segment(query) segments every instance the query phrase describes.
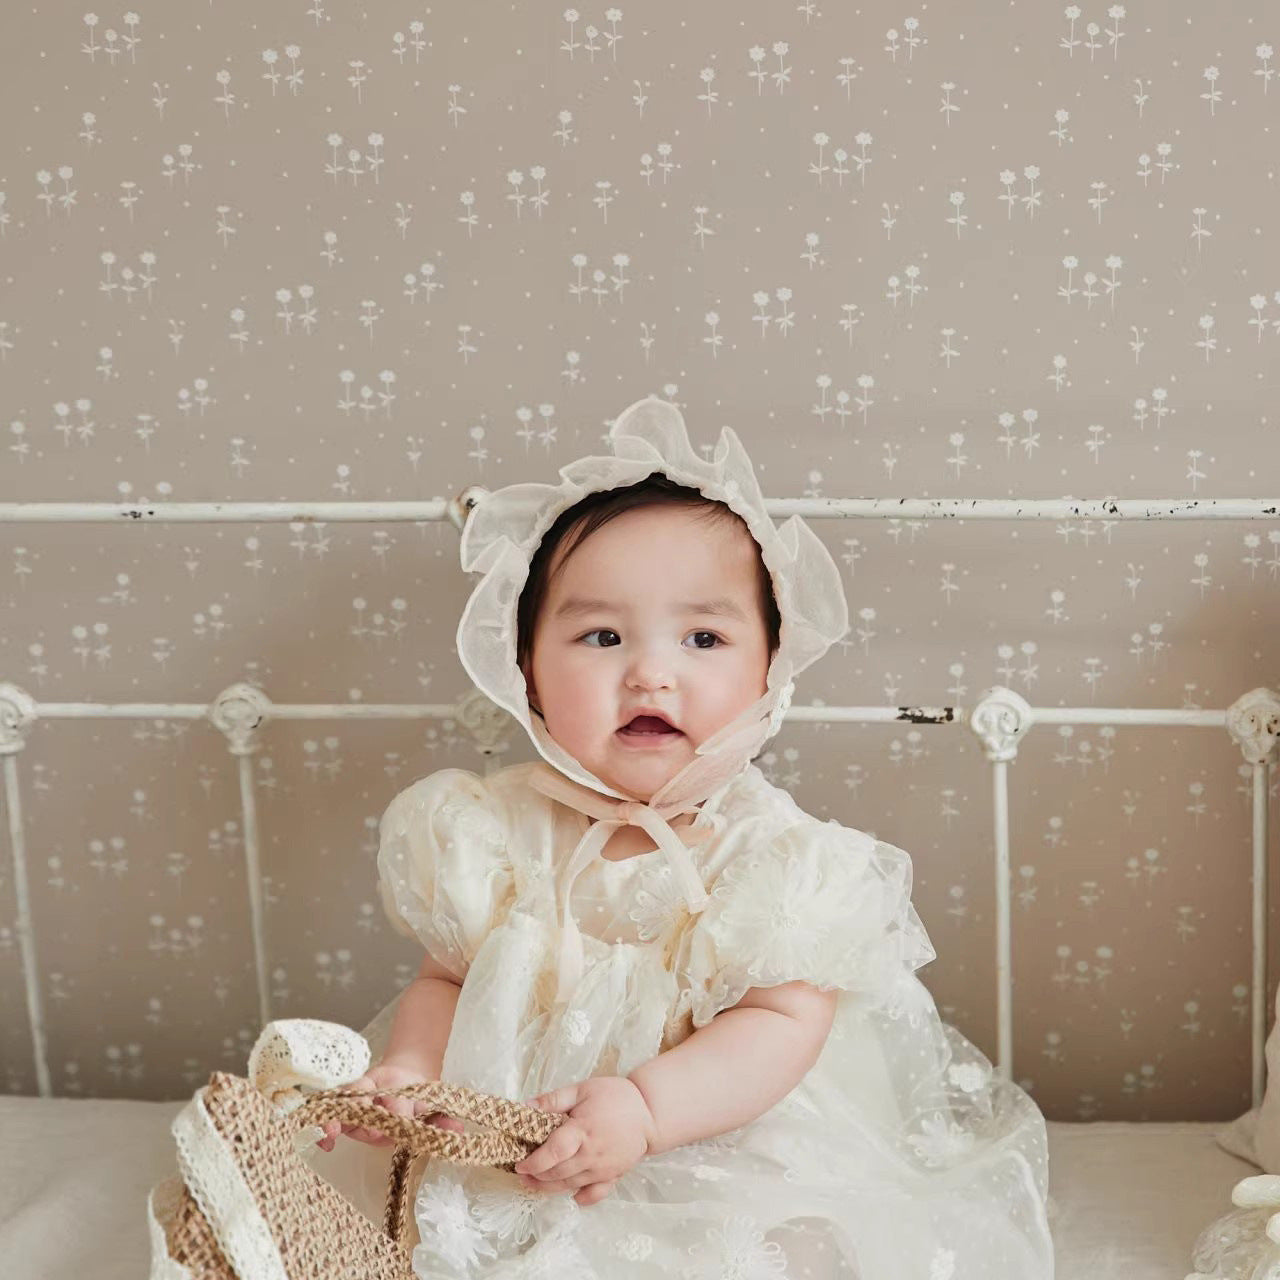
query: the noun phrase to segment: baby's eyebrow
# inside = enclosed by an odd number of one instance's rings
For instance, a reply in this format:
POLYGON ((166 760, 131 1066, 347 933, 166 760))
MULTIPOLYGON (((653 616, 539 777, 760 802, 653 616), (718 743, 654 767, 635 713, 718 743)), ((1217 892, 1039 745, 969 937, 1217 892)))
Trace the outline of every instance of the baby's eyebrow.
MULTIPOLYGON (((686 613, 729 616, 743 622, 747 620, 737 603, 729 597, 719 597, 703 601, 685 602, 678 607, 686 613)), ((595 597, 569 597, 560 604, 554 612, 555 617, 578 616, 599 610, 626 609, 626 605, 620 605, 615 602, 595 597)))
POLYGON ((558 606, 553 616, 558 617, 576 616, 598 610, 608 610, 616 607, 613 602, 599 598, 581 597, 569 597, 558 606))
POLYGON ((688 602, 680 606, 689 613, 720 615, 731 617, 743 622, 747 620, 741 609, 733 599, 726 597, 720 597, 700 602, 688 602))

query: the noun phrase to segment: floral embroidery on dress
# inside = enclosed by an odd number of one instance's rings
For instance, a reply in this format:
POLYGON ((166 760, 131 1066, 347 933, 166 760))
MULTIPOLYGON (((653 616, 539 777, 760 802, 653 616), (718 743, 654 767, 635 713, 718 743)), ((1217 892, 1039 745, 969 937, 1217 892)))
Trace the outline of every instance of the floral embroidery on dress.
POLYGON ((633 1232, 616 1241, 613 1247, 613 1251, 616 1255, 629 1261, 643 1261, 649 1258, 653 1252, 654 1242, 653 1237, 642 1233, 633 1232))
POLYGON ((920 1159, 927 1165, 935 1167, 949 1164, 972 1148, 976 1141, 976 1135, 951 1121, 940 1113, 934 1113, 921 1121, 921 1133, 911 1135, 906 1139, 920 1159))
MULTIPOLYGON (((567 1229, 558 1229, 540 1236, 529 1250, 520 1257, 512 1275, 519 1280, 598 1280, 610 1280, 600 1276, 567 1229)), ((573 1203, 570 1197, 558 1196, 554 1198, 573 1203)))
POLYGON ((628 914, 630 919, 636 923, 638 936, 645 942, 650 942, 680 927, 688 917, 687 903, 675 882, 669 865, 663 865, 635 891, 635 904, 628 914))
POLYGON ((591 1023, 590 1019, 584 1011, 575 1009, 567 1011, 562 1019, 561 1031, 565 1039, 575 1047, 579 1047, 586 1043, 590 1032, 591 1023))
MULTIPOLYGON (((806 818, 782 828, 764 848, 731 859, 717 878, 707 906, 689 931, 688 984, 693 992, 692 1012, 695 1029, 704 1026, 719 1012, 739 1002, 749 988, 803 980, 823 990, 842 988, 841 1006, 866 1012, 912 1002, 911 972, 934 957, 934 951, 910 900, 911 866, 905 853, 861 831, 806 818)), ((844 1029, 832 1028, 837 1045, 844 1029)))
POLYGON ((957 1063, 948 1067, 948 1079, 965 1094, 974 1094, 985 1087, 991 1075, 977 1063, 957 1063))
POLYGON ((510 1240, 516 1246, 523 1245, 531 1238, 542 1194, 521 1185, 514 1188, 496 1185, 476 1192, 473 1198, 475 1219, 480 1229, 502 1241, 510 1240))
POLYGON ((736 894, 725 906, 717 923, 723 928, 727 949, 740 954, 755 954, 752 971, 775 973, 800 972, 814 969, 820 940, 837 922, 830 900, 824 911, 822 896, 813 892, 814 886, 804 877, 798 876, 781 859, 771 858, 757 864, 756 894, 736 894))
POLYGON ((415 1202, 415 1214, 421 1243, 414 1249, 415 1270, 421 1261, 429 1264, 431 1254, 454 1268, 469 1268, 478 1258, 496 1258, 496 1252, 484 1235, 484 1231, 471 1212, 466 1191, 454 1176, 443 1172, 436 1181, 424 1178, 419 1186, 415 1202))
POLYGON ((697 1256, 694 1265, 680 1270, 682 1280, 788 1280, 786 1254, 776 1241, 765 1241, 754 1216, 735 1212, 726 1219, 723 1228, 711 1227, 706 1231, 705 1240, 690 1250, 697 1256))

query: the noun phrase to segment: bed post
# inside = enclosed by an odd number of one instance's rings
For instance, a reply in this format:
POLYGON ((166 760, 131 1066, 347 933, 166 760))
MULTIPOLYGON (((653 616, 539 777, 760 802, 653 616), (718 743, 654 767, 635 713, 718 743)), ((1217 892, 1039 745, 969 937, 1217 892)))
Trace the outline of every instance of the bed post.
POLYGON ((1266 998, 1267 994, 1268 836, 1268 763, 1280 731, 1280 695, 1260 686, 1241 696, 1226 711, 1226 727, 1252 769, 1251 788, 1252 810, 1252 858, 1251 1098, 1254 1109, 1261 1105, 1265 1083, 1266 998))
POLYGON ((37 704, 25 691, 13 684, 0 683, 0 758, 3 762, 6 809, 13 862, 17 913, 16 929, 23 966, 28 1013, 39 1097, 52 1097, 48 1064, 47 1041, 37 959, 34 923, 31 906, 16 756, 25 748, 27 735, 37 716, 37 704))
POLYGON ((208 719, 227 737, 229 750, 238 760, 247 887, 249 896, 259 1004, 260 1029, 271 1021, 270 998, 265 940, 265 925, 255 797, 251 756, 258 749, 257 732, 270 716, 271 702, 259 688, 245 683, 238 683, 223 690, 209 707, 208 719))
POLYGON ((964 718, 982 743, 988 760, 993 763, 993 787, 997 921, 997 993, 998 1049, 996 1069, 1006 1079, 1012 1079, 1012 1051, 1010 874, 1007 764, 1016 760, 1019 740, 1034 721, 1033 709, 1018 693, 1003 686, 994 686, 984 691, 976 704, 964 718))

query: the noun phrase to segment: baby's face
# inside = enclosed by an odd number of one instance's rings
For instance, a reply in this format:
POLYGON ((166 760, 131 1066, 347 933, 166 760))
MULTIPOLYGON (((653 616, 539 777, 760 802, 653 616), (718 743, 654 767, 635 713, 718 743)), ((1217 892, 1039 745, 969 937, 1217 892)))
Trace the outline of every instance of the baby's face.
POLYGON ((575 548, 559 572, 562 555, 557 552, 525 673, 531 702, 541 709, 549 734, 591 773, 613 788, 647 800, 694 756, 694 748, 765 694, 769 660, 768 635, 758 596, 757 544, 744 527, 728 520, 712 523, 681 508, 649 507, 627 511, 597 530, 575 548), (642 705, 659 709, 680 732, 647 737, 619 732, 642 705))

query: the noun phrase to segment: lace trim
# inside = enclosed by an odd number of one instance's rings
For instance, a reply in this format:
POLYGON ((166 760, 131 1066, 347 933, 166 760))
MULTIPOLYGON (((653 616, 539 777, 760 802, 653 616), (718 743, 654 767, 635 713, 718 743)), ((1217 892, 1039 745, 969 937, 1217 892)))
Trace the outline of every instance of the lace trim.
POLYGON ((175 1211, 184 1186, 181 1177, 171 1177, 154 1186, 147 1197, 147 1221, 150 1244, 150 1264, 148 1280, 195 1280, 188 1267, 171 1257, 161 1219, 170 1220, 175 1211))
POLYGON ((282 1257, 247 1183, 206 1109, 201 1088, 175 1118, 170 1129, 177 1145, 178 1162, 186 1184, 208 1221, 220 1247, 237 1275, 258 1280, 288 1280, 282 1257))
POLYGON ((307 1091, 327 1089, 354 1082, 368 1070, 371 1059, 370 1047, 362 1035, 342 1024, 318 1019, 292 1018, 274 1020, 264 1027, 251 1052, 248 1063, 248 1078, 285 1115, 303 1103, 307 1091))

